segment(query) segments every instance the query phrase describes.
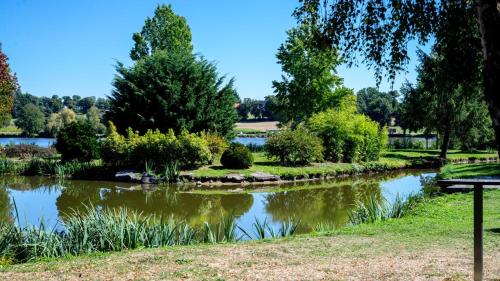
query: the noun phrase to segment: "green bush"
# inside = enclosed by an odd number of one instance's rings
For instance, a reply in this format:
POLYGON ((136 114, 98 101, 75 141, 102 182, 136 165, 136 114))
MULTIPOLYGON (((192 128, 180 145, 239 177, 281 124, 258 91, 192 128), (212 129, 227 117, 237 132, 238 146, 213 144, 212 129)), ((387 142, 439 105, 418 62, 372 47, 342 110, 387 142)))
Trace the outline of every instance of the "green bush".
POLYGON ((154 170, 164 172, 165 169, 175 164, 183 168, 191 168, 206 164, 210 161, 211 155, 207 142, 203 137, 184 131, 177 137, 171 129, 166 133, 162 133, 158 130, 149 130, 142 136, 137 132, 133 132, 130 128, 126 136, 120 135, 117 131, 114 125, 110 123, 107 136, 102 142, 101 149, 102 158, 107 165, 117 166, 143 168, 147 165, 154 170))
POLYGON ((61 129, 57 136, 56 147, 57 151, 61 153, 63 161, 77 160, 87 162, 99 157, 99 146, 96 135, 96 131, 90 123, 86 121, 77 121, 67 125, 61 129))
POLYGON ((224 167, 234 169, 244 169, 248 168, 252 165, 254 160, 253 155, 249 149, 243 145, 238 143, 232 143, 228 149, 222 154, 221 159, 221 163, 224 167))
POLYGON ((178 137, 179 145, 179 159, 180 163, 182 163, 184 167, 192 168, 207 164, 208 164, 212 156, 210 151, 206 140, 198 135, 189 133, 184 129, 178 137))
POLYGON ((205 140, 206 141, 211 154, 211 157, 208 164, 212 164, 215 160, 221 156, 224 151, 228 148, 228 144, 226 140, 220 135, 216 133, 206 132, 202 132, 202 136, 205 140))
POLYGON ((306 165, 314 161, 323 161, 323 147, 320 139, 302 127, 300 127, 294 130, 287 129, 270 136, 267 141, 265 147, 266 154, 268 158, 276 158, 284 165, 306 165))
POLYGON ((356 109, 351 107, 342 107, 338 109, 330 109, 326 111, 315 114, 308 121, 308 127, 322 139, 325 150, 324 156, 327 160, 335 162, 341 161, 346 162, 363 162, 377 160, 382 149, 386 145, 387 139, 387 128, 380 129, 377 123, 371 120, 364 115, 356 113, 356 109))

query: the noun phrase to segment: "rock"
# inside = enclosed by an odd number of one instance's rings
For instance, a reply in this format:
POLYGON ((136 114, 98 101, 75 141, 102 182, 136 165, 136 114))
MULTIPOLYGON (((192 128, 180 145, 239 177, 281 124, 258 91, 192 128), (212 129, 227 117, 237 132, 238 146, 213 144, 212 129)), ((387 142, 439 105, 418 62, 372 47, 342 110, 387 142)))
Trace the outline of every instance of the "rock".
POLYGON ((144 173, 141 178, 141 183, 144 184, 157 184, 158 182, 158 180, 156 176, 147 174, 148 173, 144 173))
POLYGON ((223 179, 223 181, 227 182, 240 183, 246 180, 245 176, 244 176, 241 174, 227 174, 223 179))
POLYGON ((276 175, 264 173, 258 172, 251 174, 253 178, 253 180, 257 182, 274 181, 279 181, 280 179, 280 177, 276 175))
POLYGON ((202 182, 201 181, 197 181, 196 184, 197 186, 201 186, 202 184, 202 182))
POLYGON ((134 171, 132 170, 127 170, 123 171, 120 171, 115 174, 115 179, 119 181, 132 182, 141 182, 142 176, 134 171))

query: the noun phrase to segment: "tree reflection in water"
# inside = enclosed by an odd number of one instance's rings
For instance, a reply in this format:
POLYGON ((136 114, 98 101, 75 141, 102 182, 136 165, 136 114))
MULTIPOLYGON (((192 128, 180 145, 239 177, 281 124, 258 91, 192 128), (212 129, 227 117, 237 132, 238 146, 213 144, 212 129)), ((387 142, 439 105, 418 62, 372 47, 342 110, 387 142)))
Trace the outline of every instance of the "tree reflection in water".
MULTIPOLYGON (((215 194, 200 193, 195 190, 182 191, 186 187, 170 186, 148 187, 123 183, 109 182, 68 180, 60 182, 55 179, 39 177, 0 177, 0 221, 13 221, 13 202, 16 196, 30 194, 23 197, 24 206, 17 206, 21 209, 27 205, 35 206, 28 215, 33 217, 30 221, 36 221, 43 216, 38 210, 43 207, 46 213, 53 214, 52 218, 44 217, 50 221, 63 220, 74 211, 84 212, 89 204, 98 208, 125 208, 129 210, 166 219, 171 218, 189 223, 193 226, 201 226, 205 221, 217 224, 223 217, 234 216, 239 219, 238 224, 250 228, 256 217, 262 220, 266 217, 275 225, 291 218, 295 221, 300 221, 301 231, 309 230, 318 224, 325 223, 338 227, 347 223, 349 211, 353 209, 357 201, 366 201, 373 194, 380 201, 384 200, 380 182, 408 175, 408 171, 390 174, 341 179, 323 182, 300 182, 269 187, 280 189, 268 192, 256 190, 250 193, 226 192, 215 194)), ((415 172, 411 178, 417 177, 423 172, 415 172)), ((420 181, 412 181, 414 185, 422 186, 420 181)), ((403 184, 397 184, 396 191, 403 184)))

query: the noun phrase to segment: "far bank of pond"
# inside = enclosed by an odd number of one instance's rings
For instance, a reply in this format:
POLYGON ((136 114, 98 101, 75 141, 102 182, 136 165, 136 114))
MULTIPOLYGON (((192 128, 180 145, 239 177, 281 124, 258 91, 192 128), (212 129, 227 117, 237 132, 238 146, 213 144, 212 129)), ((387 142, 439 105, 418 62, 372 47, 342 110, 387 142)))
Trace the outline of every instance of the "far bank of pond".
POLYGON ((420 191, 426 180, 435 176, 435 172, 427 170, 415 170, 368 176, 353 177, 331 181, 294 183, 277 186, 264 186, 260 189, 242 192, 242 187, 236 186, 217 191, 208 192, 204 189, 178 185, 145 186, 112 182, 66 180, 61 182, 43 177, 0 177, 0 220, 13 221, 15 214, 14 206, 16 205, 21 224, 30 224, 37 225, 42 218, 49 225, 54 225, 59 221, 64 222, 65 216, 74 209, 83 211, 90 203, 97 208, 125 209, 166 218, 171 217, 177 221, 184 221, 194 226, 201 226, 205 222, 217 223, 221 217, 235 216, 237 225, 245 229, 251 229, 256 219, 265 220, 274 228, 291 219, 300 223, 299 232, 309 232, 319 224, 337 227, 345 225, 348 219, 348 214, 359 201, 365 201, 372 196, 381 201, 393 202, 397 196, 404 197, 420 191))

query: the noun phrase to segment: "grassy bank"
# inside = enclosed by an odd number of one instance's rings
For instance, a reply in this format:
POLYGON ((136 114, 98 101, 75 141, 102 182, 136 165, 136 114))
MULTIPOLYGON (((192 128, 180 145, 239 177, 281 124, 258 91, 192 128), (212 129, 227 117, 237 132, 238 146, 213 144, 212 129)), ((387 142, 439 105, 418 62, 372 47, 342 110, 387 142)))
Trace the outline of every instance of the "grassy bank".
MULTIPOLYGON (((303 167, 282 166, 278 162, 268 159, 263 152, 253 152, 255 163, 248 169, 226 169, 218 162, 210 166, 204 166, 198 169, 181 172, 181 177, 187 180, 194 181, 225 180, 226 176, 233 174, 244 176, 247 180, 252 181, 255 177, 251 174, 260 173, 276 175, 283 180, 318 179, 329 177, 343 176, 355 174, 390 171, 407 168, 437 168, 441 162, 437 161, 438 150, 389 150, 384 152, 379 160, 365 163, 334 163, 330 162, 316 163, 303 167)), ((71 177, 81 179, 98 179, 113 180, 115 172, 125 168, 115 167, 105 167, 100 160, 89 163, 80 163, 76 162, 62 163, 56 160, 33 159, 29 160, 0 158, 0 174, 21 175, 39 175, 63 177, 71 177)), ((498 161, 497 154, 492 152, 480 152, 466 153, 459 151, 449 151, 449 162, 498 161)), ((476 173, 472 165, 470 169, 471 174, 476 173)), ((490 165, 491 173, 495 170, 490 165)))
MULTIPOLYGON (((470 280, 472 276, 472 193, 447 195, 426 200, 418 205, 411 214, 403 218, 343 228, 335 231, 305 235, 276 240, 251 241, 242 243, 229 243, 214 245, 197 245, 128 251, 119 253, 86 255, 82 257, 40 261, 1 267, 0 278, 7 280, 35 279, 39 280, 64 279, 102 280, 106 279, 153 280, 176 280, 180 279, 203 280, 281 280, 285 279, 330 280, 470 280)), ((485 279, 492 280, 500 278, 500 236, 499 232, 500 202, 500 191, 487 191, 485 195, 484 227, 485 231, 485 279)))
POLYGON ((471 164, 464 164, 456 165, 452 164, 442 167, 440 174, 440 178, 445 179, 469 178, 472 177, 479 177, 500 176, 500 164, 496 163, 475 163, 471 164))
MULTIPOLYGON (((238 170, 232 169, 226 169, 218 163, 211 166, 206 166, 193 171, 184 171, 183 175, 191 175, 194 179, 214 178, 223 177, 232 174, 240 174, 246 177, 250 177, 254 173, 266 173, 280 176, 282 179, 289 180, 307 178, 319 178, 329 176, 346 175, 367 172, 377 172, 393 170, 405 168, 426 168, 430 166, 435 165, 435 161, 439 154, 439 150, 389 150, 382 153, 381 158, 377 161, 365 163, 333 163, 329 162, 321 163, 317 163, 304 167, 295 167, 281 166, 276 161, 272 161, 266 158, 263 152, 254 153, 255 162, 251 168, 238 170)), ((467 153, 452 150, 449 154, 449 161, 454 162, 481 161, 489 161, 498 159, 498 155, 493 152, 475 152, 467 153)))

